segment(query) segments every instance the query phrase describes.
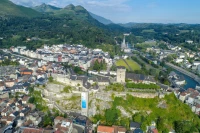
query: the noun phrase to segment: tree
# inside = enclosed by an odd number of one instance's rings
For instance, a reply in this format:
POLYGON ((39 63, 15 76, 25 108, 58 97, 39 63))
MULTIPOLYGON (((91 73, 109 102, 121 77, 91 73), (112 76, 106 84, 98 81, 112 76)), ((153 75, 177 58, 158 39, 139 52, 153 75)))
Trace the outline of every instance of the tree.
POLYGON ((31 97, 29 100, 29 103, 35 103, 35 97, 31 97))
POLYGON ((67 118, 67 114, 65 112, 63 116, 65 118, 67 118))
POLYGON ((132 116, 132 120, 136 122, 141 123, 144 121, 144 117, 141 113, 137 113, 132 116))
POLYGON ((43 126, 45 127, 49 125, 51 126, 52 124, 51 115, 45 115, 43 119, 43 126))
POLYGON ((116 71, 117 70, 117 66, 114 64, 113 64, 110 69, 112 71, 116 71))
POLYGON ((64 87, 62 92, 69 93, 72 89, 72 87, 70 86, 66 86, 64 87))
POLYGON ((150 68, 149 73, 151 75, 156 75, 156 69, 154 69, 150 68))
POLYGON ((156 126, 157 124, 157 128, 159 131, 163 131, 165 129, 164 126, 164 119, 160 117, 159 116, 156 122, 157 123, 156 126))
POLYGON ((173 59, 172 55, 168 55, 166 59, 167 62, 171 62, 173 59))
POLYGON ((109 125, 113 125, 116 121, 118 118, 118 110, 115 108, 110 108, 112 109, 108 109, 105 111, 105 115, 106 121, 109 125))
POLYGON ((32 93, 34 92, 34 88, 32 87, 28 87, 29 92, 32 93))
POLYGON ((53 82, 53 77, 51 76, 48 78, 49 82, 53 82))
POLYGON ((94 70, 99 71, 100 69, 100 65, 98 61, 99 60, 95 60, 93 67, 94 70))
POLYGON ((106 60, 102 60, 100 63, 98 60, 95 60, 95 61, 92 68, 94 68, 92 69, 98 71, 102 70, 106 70, 107 66, 106 62, 104 61, 106 60))
POLYGON ((183 126, 184 128, 184 126, 183 122, 179 121, 175 121, 174 126, 175 128, 175 132, 178 133, 184 133, 183 126))
POLYGON ((78 75, 84 74, 84 73, 80 67, 76 66, 73 68, 73 69, 75 73, 80 74, 78 75))
POLYGON ((160 66, 164 67, 165 66, 165 62, 163 60, 160 64, 160 66))

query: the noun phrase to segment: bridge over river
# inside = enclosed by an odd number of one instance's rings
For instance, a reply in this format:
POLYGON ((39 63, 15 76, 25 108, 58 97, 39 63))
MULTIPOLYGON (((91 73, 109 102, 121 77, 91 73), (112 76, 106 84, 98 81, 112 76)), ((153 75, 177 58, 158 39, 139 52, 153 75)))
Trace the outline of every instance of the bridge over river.
POLYGON ((195 74, 188 71, 180 67, 174 65, 170 63, 166 63, 166 65, 184 74, 190 77, 195 80, 199 85, 200 83, 200 77, 196 75, 195 74))

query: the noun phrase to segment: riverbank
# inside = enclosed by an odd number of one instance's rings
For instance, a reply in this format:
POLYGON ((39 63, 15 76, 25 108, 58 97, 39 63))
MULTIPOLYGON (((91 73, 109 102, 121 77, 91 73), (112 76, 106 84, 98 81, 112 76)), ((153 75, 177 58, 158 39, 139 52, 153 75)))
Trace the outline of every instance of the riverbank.
POLYGON ((186 70, 180 67, 174 65, 170 63, 166 63, 166 65, 184 74, 185 75, 186 75, 191 78, 193 78, 199 85, 200 83, 200 78, 196 75, 190 72, 189 72, 186 70))
MULTIPOLYGON (((183 87, 183 89, 194 88, 195 89, 198 84, 199 86, 199 84, 194 78, 190 77, 192 75, 188 76, 187 73, 182 73, 184 72, 180 70, 183 68, 178 69, 176 69, 180 67, 175 66, 177 67, 172 67, 175 65, 167 63, 166 64, 167 66, 173 69, 173 71, 177 73, 178 75, 183 76, 186 82, 186 83, 183 87)), ((184 71, 186 71, 185 69, 184 71)))

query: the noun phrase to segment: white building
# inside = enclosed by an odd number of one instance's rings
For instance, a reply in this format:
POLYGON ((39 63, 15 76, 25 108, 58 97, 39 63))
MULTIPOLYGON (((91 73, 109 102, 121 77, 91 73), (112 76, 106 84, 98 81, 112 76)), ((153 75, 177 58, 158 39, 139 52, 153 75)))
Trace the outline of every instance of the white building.
POLYGON ((200 61, 195 61, 194 60, 193 65, 196 66, 200 65, 200 61))
POLYGON ((102 49, 94 49, 93 52, 93 54, 98 54, 103 52, 102 49))
POLYGON ((185 54, 180 54, 179 57, 180 59, 184 59, 185 58, 185 54))
POLYGON ((110 73, 109 71, 110 75, 112 75, 116 76, 117 75, 116 71, 110 71, 110 73))
POLYGON ((194 42, 191 40, 186 40, 185 42, 189 44, 192 44, 194 42))
POLYGON ((178 58, 174 61, 177 63, 182 63, 183 61, 183 59, 178 58))

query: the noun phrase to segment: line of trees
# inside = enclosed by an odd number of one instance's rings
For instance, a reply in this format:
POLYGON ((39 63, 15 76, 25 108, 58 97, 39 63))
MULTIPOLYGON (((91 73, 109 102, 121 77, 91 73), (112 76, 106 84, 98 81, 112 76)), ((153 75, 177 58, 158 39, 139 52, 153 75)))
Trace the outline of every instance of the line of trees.
POLYGON ((103 60, 99 62, 98 59, 96 60, 95 61, 93 65, 92 69, 98 71, 102 70, 106 70, 107 69, 107 65, 105 61, 106 60, 103 60))
POLYGON ((14 66, 18 66, 19 64, 20 63, 16 61, 12 61, 9 59, 4 59, 0 64, 0 66, 7 66, 11 65, 14 66))
POLYGON ((140 55, 140 58, 148 64, 155 68, 159 68, 159 66, 155 64, 155 63, 148 59, 140 55))
MULTIPOLYGON (((134 73, 138 74, 151 75, 156 76, 157 72, 156 74, 156 69, 152 68, 151 68, 148 70, 145 64, 146 63, 144 63, 139 60, 137 60, 139 59, 134 56, 130 57, 133 58, 131 59, 135 61, 141 66, 141 70, 135 70, 134 73)), ((153 64, 155 65, 154 62, 153 64)))
POLYGON ((156 85, 157 84, 152 84, 151 82, 151 84, 137 83, 126 83, 126 87, 129 88, 143 89, 160 89, 160 86, 156 85))

